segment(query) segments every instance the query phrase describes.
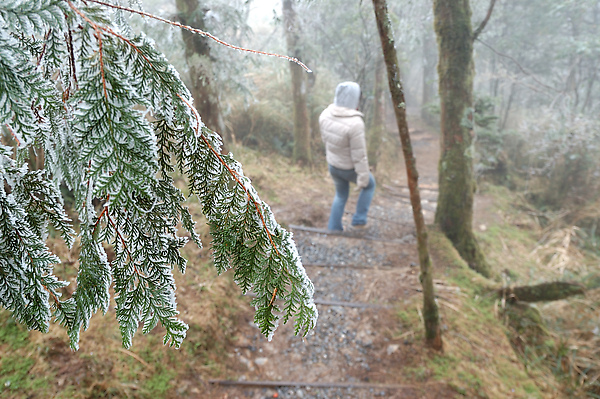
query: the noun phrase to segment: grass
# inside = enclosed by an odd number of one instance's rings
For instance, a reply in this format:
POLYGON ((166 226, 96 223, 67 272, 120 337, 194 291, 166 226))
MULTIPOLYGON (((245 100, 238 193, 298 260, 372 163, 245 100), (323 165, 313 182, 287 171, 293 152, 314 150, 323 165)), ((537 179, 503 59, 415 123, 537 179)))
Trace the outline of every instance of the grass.
POLYGON ((145 381, 144 386, 145 390, 151 394, 155 398, 163 398, 166 394, 169 389, 173 388, 176 382, 176 374, 174 371, 168 370, 161 366, 150 378, 145 381))
POLYGON ((16 322, 13 318, 9 316, 8 312, 0 312, 0 345, 7 345, 11 349, 16 349, 21 348, 27 345, 29 333, 26 328, 16 322))
MULTIPOLYGON (((540 318, 535 312, 528 315, 527 307, 523 308, 524 313, 516 319, 518 325, 511 327, 505 314, 497 302, 491 307, 490 298, 474 303, 470 303, 469 307, 483 306, 489 310, 484 313, 486 327, 495 322, 488 317, 497 312, 508 339, 531 381, 522 383, 520 390, 527 397, 545 397, 549 395, 561 395, 574 398, 593 397, 594 386, 586 388, 581 376, 594 377, 600 368, 599 362, 584 363, 583 359, 594 358, 593 349, 599 340, 590 339, 597 317, 593 298, 598 298, 598 291, 591 289, 587 295, 587 299, 576 298, 542 304, 528 308, 532 311, 539 310, 540 318), (564 349, 578 347, 581 354, 575 355, 572 350, 564 349), (582 375, 576 374, 575 369, 584 370, 582 375)), ((488 224, 486 230, 478 232, 478 238, 490 263, 497 270, 503 270, 503 279, 495 282, 482 282, 477 287, 488 287, 481 290, 475 287, 474 291, 483 294, 492 284, 523 285, 558 280, 587 282, 585 267, 571 267, 576 263, 587 265, 597 265, 597 257, 572 245, 566 249, 560 246, 565 240, 555 240, 554 244, 547 239, 556 233, 542 228, 521 196, 502 187, 484 185, 483 194, 494 198, 494 209, 501 217, 488 224), (547 253, 564 253, 568 266, 563 274, 550 265, 549 258, 540 257, 542 244, 547 253), (556 251, 549 243, 557 246, 556 251)), ((454 283, 464 287, 469 279, 468 274, 454 273, 454 283)), ((501 375, 514 375, 512 371, 505 370, 501 375)), ((461 269, 453 268, 453 273, 461 269)))
POLYGON ((28 390, 38 391, 43 387, 45 383, 44 379, 36 378, 29 373, 35 362, 34 358, 25 358, 16 355, 3 357, 0 363, 0 393, 13 394, 21 391, 28 390))

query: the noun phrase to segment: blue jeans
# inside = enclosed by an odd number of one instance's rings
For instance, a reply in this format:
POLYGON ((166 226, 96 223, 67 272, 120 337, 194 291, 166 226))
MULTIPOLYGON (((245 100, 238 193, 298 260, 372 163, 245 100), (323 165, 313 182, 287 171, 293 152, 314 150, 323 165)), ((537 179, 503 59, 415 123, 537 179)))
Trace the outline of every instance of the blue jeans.
MULTIPOLYGON (((329 171, 334 182, 336 193, 332 204, 330 216, 328 224, 328 229, 332 231, 343 231, 342 220, 344 210, 349 194, 349 182, 357 183, 357 175, 354 169, 350 170, 339 169, 329 165, 329 171)), ((367 186, 361 190, 357 203, 356 210, 351 223, 353 226, 360 225, 365 225, 367 222, 367 215, 375 190, 375 180, 372 174, 370 174, 369 182, 367 186)))

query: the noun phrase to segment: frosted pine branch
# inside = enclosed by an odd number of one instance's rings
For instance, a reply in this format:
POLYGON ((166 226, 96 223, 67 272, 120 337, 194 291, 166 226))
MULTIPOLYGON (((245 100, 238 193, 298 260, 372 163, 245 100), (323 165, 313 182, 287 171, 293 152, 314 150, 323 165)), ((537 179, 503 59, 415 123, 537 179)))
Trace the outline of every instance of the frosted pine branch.
MULTIPOLYGON (((280 320, 295 318, 295 333, 306 334, 316 323, 317 311, 312 298, 314 289, 303 268, 290 233, 281 228, 231 154, 221 154, 221 138, 203 125, 189 92, 174 69, 145 35, 133 35, 124 18, 116 18, 119 26, 112 24, 111 12, 135 12, 187 30, 194 29, 138 11, 101 1, 38 0, 9 0, 0 4, 0 124, 11 141, 0 147, 0 305, 26 326, 45 332, 52 317, 67 329, 73 349, 78 347, 79 336, 95 312, 108 310, 114 288, 116 312, 125 347, 129 347, 141 323, 146 334, 160 323, 166 330, 164 342, 178 348, 185 338, 187 326, 178 316, 173 268, 185 273, 186 261, 179 252, 189 239, 178 235, 178 225, 186 229, 193 245, 202 246, 194 221, 171 175, 177 170, 188 178, 191 193, 198 197, 211 231, 215 265, 220 274, 230 269, 243 292, 254 291, 255 321, 270 339, 280 320), (61 301, 59 289, 67 284, 53 275, 53 266, 60 261, 44 244, 51 225, 70 246, 77 235, 81 246, 76 289, 71 297, 61 301), (73 191, 80 230, 75 232, 65 212, 59 186, 63 182, 73 191), (27 165, 30 149, 44 155, 44 170, 30 171, 27 165), (111 246, 115 257, 109 261, 103 245, 111 246), (277 299, 284 300, 280 310, 277 299)), ((275 55, 229 45, 206 32, 196 31, 228 47, 268 55, 275 55)))

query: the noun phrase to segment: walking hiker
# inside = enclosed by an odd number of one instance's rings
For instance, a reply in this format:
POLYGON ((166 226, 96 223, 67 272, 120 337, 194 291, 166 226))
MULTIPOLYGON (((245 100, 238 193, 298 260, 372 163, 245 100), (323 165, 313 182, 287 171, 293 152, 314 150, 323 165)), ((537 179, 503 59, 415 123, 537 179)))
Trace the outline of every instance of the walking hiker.
POLYGON ((343 231, 342 218, 349 193, 349 183, 353 182, 361 190, 351 224, 353 228, 365 228, 367 221, 367 215, 375 189, 375 179, 369 170, 365 137, 365 128, 362 113, 358 111, 360 96, 360 86, 354 82, 343 82, 336 87, 334 103, 329 105, 320 115, 319 120, 321 135, 326 148, 326 158, 329 166, 329 170, 335 186, 335 196, 332 204, 328 227, 330 231, 343 231))

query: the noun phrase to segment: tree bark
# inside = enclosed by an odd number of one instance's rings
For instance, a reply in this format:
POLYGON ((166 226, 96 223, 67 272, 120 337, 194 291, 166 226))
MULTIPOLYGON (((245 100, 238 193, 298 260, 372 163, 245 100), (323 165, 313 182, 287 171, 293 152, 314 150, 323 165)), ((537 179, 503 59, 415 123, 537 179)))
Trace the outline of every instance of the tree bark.
POLYGON ((497 289, 498 296, 505 298, 509 301, 514 302, 542 302, 560 300, 576 295, 581 295, 585 293, 585 287, 579 283, 561 282, 549 282, 531 286, 522 286, 497 289))
POLYGON ((385 130, 385 97, 387 93, 385 89, 385 64, 383 58, 378 58, 376 63, 375 70, 374 102, 373 107, 373 117, 369 133, 368 142, 368 156, 369 164, 376 170, 381 144, 385 130))
POLYGON ((502 121, 500 125, 500 130, 503 131, 505 130, 508 120, 509 117, 512 104, 515 94, 517 87, 516 89, 516 85, 513 81, 510 86, 509 94, 507 103, 505 108, 503 111, 503 116, 502 121))
MULTIPOLYGON (((217 132, 227 141, 231 138, 225 136, 226 130, 220 107, 218 92, 215 85, 212 59, 210 55, 209 39, 182 29, 182 36, 185 46, 185 56, 189 71, 189 77, 191 84, 191 93, 194 99, 194 104, 204 123, 208 128, 217 132)), ((175 0, 179 19, 181 23, 198 29, 205 30, 204 16, 205 12, 201 7, 198 0, 175 0)))
POLYGON ((472 226, 475 184, 473 166, 473 77, 474 73, 473 56, 473 36, 471 22, 471 10, 469 0, 434 0, 434 24, 438 42, 439 58, 438 66, 439 92, 441 103, 441 151, 439 165, 439 195, 435 221, 444 233, 452 242, 460 254, 470 267, 485 276, 490 277, 492 272, 475 238, 472 226))
MULTIPOLYGON (((300 66, 295 63, 289 63, 291 76, 293 98, 294 138, 293 158, 295 162, 303 164, 312 164, 312 159, 310 140, 310 120, 307 105, 307 74, 300 66)), ((291 0, 283 0, 283 14, 285 34, 289 55, 301 60, 301 55, 299 39, 299 25, 295 11, 291 0)))
POLYGON ((423 310, 426 344, 437 350, 443 350, 443 344, 440 327, 439 314, 434 292, 431 260, 429 256, 427 230, 425 226, 418 185, 418 172, 409 134, 408 125, 406 119, 406 108, 403 88, 400 78, 400 72, 386 0, 373 0, 378 29, 380 36, 385 62, 387 69, 388 81, 403 150, 414 220, 416 227, 420 267, 420 281, 422 285, 424 305, 423 310))

